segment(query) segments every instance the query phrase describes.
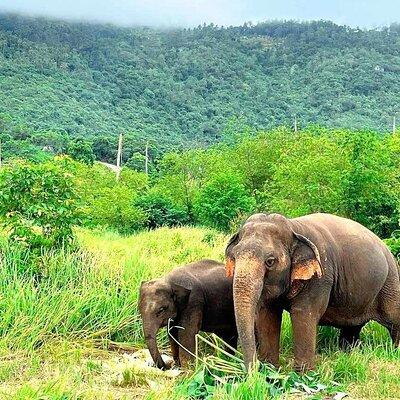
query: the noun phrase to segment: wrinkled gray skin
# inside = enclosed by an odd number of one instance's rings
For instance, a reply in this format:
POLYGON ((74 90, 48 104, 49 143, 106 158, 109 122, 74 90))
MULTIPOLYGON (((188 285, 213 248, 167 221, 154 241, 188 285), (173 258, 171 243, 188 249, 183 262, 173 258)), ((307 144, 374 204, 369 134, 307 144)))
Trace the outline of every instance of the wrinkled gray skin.
MULTIPOLYGON (((215 333, 233 347, 237 347, 237 335, 233 304, 232 279, 226 279, 224 264, 211 260, 203 260, 174 269, 171 273, 162 278, 142 283, 139 298, 139 310, 142 318, 144 335, 148 348, 157 367, 165 369, 166 365, 162 359, 155 339, 159 328, 167 326, 169 317, 173 319, 172 326, 180 326, 186 329, 174 329, 170 332, 182 345, 192 353, 195 353, 195 335, 200 331, 215 333)), ((169 337, 173 357, 176 364, 185 365, 193 357, 178 345, 173 339, 169 337)))
POLYGON ((234 303, 237 326, 246 366, 250 367, 256 355, 255 324, 259 343, 258 355, 260 359, 278 365, 282 309, 290 311, 294 341, 295 369, 302 371, 314 368, 317 325, 330 325, 341 329, 340 344, 347 345, 355 342, 363 325, 370 320, 375 320, 389 329, 393 342, 398 346, 400 341, 400 292, 399 269, 395 260, 387 247, 375 234, 356 222, 328 214, 314 214, 292 219, 288 219, 278 214, 255 214, 248 219, 236 235, 232 237, 226 249, 227 271, 234 268, 234 303))

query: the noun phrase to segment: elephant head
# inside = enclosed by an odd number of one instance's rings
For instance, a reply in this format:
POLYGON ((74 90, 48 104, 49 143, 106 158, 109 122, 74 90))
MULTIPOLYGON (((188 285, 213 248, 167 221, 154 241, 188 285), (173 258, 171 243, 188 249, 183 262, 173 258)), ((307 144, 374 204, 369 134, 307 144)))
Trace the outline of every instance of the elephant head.
POLYGON ((291 221, 278 214, 255 214, 248 219, 237 233, 230 240, 225 251, 226 261, 226 271, 228 276, 234 276, 233 289, 235 315, 239 337, 243 352, 246 369, 250 366, 256 356, 256 348, 254 327, 256 311, 261 295, 267 301, 283 295, 290 299, 295 297, 301 290, 307 281, 315 275, 321 278, 322 274, 319 252, 315 244, 294 230, 291 221))
POLYGON ((143 282, 140 288, 139 301, 139 311, 142 318, 143 325, 143 329, 145 340, 153 360, 158 368, 165 369, 166 366, 158 349, 156 337, 160 328, 167 326, 169 319, 174 319, 189 297, 190 290, 182 286, 168 282, 163 279, 158 279, 146 282, 143 282))

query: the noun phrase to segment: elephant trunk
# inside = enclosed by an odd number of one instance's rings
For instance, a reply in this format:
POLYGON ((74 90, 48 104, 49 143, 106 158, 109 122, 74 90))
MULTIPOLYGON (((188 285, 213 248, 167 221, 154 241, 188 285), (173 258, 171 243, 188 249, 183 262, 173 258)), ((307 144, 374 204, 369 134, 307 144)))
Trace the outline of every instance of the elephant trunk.
POLYGON ((257 305, 261 295, 263 285, 264 271, 262 263, 251 260, 241 259, 236 262, 233 288, 234 304, 236 323, 238 331, 239 339, 241 345, 246 369, 249 370, 252 364, 256 359, 255 319, 257 305))
POLYGON ((159 327, 151 322, 144 322, 143 327, 144 334, 146 343, 152 358, 156 366, 161 369, 165 369, 166 366, 162 358, 157 345, 156 337, 159 327))

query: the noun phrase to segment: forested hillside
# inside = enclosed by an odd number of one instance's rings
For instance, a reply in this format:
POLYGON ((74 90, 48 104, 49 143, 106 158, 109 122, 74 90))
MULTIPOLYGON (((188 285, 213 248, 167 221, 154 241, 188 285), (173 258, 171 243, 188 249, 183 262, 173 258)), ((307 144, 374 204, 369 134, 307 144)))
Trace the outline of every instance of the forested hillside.
POLYGON ((0 107, 3 143, 14 141, 14 152, 29 152, 31 148, 65 147, 66 137, 84 137, 94 142, 94 148, 97 159, 110 160, 115 154, 108 152, 110 138, 121 132, 130 133, 130 142, 125 161, 149 139, 154 142, 152 152, 161 152, 179 146, 186 147, 211 144, 220 138, 221 132, 231 118, 241 116, 248 125, 267 128, 279 125, 291 125, 296 114, 301 126, 312 123, 338 127, 389 130, 393 116, 400 111, 400 27, 396 25, 380 30, 363 31, 336 25, 330 22, 273 22, 224 28, 211 25, 191 29, 159 30, 147 28, 120 28, 114 26, 64 22, 2 14, 0 18, 0 107))

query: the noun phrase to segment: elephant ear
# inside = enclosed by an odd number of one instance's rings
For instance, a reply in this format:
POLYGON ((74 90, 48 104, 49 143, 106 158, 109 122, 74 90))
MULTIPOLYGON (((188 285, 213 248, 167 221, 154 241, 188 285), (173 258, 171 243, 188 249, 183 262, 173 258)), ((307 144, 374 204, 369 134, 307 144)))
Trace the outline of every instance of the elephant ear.
POLYGON ((239 232, 236 232, 230 239, 225 250, 225 266, 226 276, 228 277, 232 277, 234 273, 235 265, 232 249, 238 243, 239 237, 239 232))
POLYGON ((172 282, 171 286, 172 292, 172 296, 175 302, 178 307, 183 307, 187 304, 189 296, 191 292, 191 290, 181 285, 172 282))
POLYGON ((317 247, 313 242, 304 236, 294 232, 294 234, 297 240, 296 246, 292 256, 291 267, 290 290, 288 296, 290 299, 296 296, 302 289, 306 282, 316 275, 320 279, 322 276, 322 272, 320 255, 317 247))

